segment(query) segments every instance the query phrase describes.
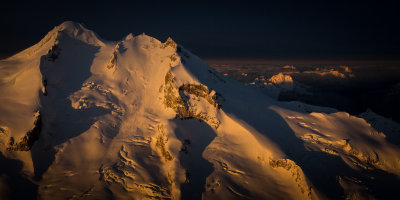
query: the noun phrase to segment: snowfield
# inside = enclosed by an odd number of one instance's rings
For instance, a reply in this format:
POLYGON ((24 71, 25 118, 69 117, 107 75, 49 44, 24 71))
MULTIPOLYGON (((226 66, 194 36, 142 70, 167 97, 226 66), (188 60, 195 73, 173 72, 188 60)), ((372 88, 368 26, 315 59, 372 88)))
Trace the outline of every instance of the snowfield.
MULTIPOLYGON (((78 23, 68 21, 54 28, 37 44, 7 59, 0 61, 0 162, 7 168, 0 171, 0 199, 24 198, 53 199, 348 199, 387 198, 399 194, 400 178, 400 149, 398 145, 399 125, 391 120, 367 113, 368 120, 329 108, 312 106, 297 102, 279 102, 256 89, 237 82, 217 72, 172 39, 162 42, 144 34, 134 36, 130 34, 120 41, 106 41, 78 23), (371 124, 375 117, 379 119, 377 129, 371 124), (391 123, 389 131, 384 123, 391 123)), ((288 89, 293 89, 293 81, 290 76, 280 74, 270 80, 274 85, 288 89)))

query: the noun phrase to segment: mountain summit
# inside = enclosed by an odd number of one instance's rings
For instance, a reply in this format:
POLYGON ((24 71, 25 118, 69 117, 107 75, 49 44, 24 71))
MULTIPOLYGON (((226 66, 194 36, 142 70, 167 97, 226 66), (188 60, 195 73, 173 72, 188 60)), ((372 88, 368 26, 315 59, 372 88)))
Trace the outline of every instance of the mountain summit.
POLYGON ((64 22, 52 30, 37 44, 7 59, 0 61, 0 129, 0 157, 2 164, 11 168, 0 172, 7 178, 0 180, 1 199, 25 197, 44 199, 297 199, 384 198, 399 192, 393 189, 399 186, 400 164, 400 148, 386 139, 386 133, 378 132, 366 120, 329 108, 312 106, 296 102, 279 102, 250 87, 245 86, 218 73, 190 52, 170 38, 165 43, 144 34, 134 36, 130 34, 121 41, 108 41, 101 39, 92 31, 75 22, 64 22), (27 193, 19 194, 20 187, 26 188, 27 193), (13 177, 26 185, 10 181, 13 177))

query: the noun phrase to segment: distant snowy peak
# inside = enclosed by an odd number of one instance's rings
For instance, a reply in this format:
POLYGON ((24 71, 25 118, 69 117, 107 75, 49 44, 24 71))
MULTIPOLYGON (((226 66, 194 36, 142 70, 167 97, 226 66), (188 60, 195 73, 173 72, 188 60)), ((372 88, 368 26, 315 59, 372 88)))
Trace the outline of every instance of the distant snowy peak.
POLYGON ((293 88, 293 80, 291 76, 289 75, 284 75, 283 73, 279 73, 279 74, 273 76, 268 80, 273 84, 285 89, 292 90, 293 88))
POLYGON ((335 80, 335 79, 339 80, 344 79, 351 79, 355 77, 355 76, 352 72, 352 71, 348 66, 340 65, 338 66, 334 66, 320 67, 314 68, 316 69, 308 70, 304 71, 298 75, 308 76, 312 76, 315 78, 326 79, 330 79, 335 80))
POLYGON ((262 88, 263 91, 269 96, 274 99, 278 98, 281 92, 286 91, 291 91, 295 90, 297 85, 291 76, 287 74, 281 73, 277 73, 279 74, 274 75, 268 79, 264 76, 260 76, 255 78, 254 81, 249 85, 253 85, 256 87, 262 88))

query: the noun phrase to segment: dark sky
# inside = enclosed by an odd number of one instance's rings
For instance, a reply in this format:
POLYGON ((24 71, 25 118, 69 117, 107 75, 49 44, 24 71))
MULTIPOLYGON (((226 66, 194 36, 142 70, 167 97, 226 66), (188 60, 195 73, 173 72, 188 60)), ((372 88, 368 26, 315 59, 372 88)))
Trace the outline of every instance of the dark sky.
POLYGON ((88 28, 93 30, 106 40, 119 40, 129 33, 139 34, 144 32, 163 41, 169 36, 194 53, 204 58, 251 58, 274 59, 381 59, 400 60, 400 4, 395 1, 318 1, 306 3, 302 1, 291 2, 279 0, 259 2, 247 1, 225 1, 220 3, 201 1, 190 1, 174 2, 165 0, 161 3, 143 0, 139 2, 129 1, 82 1, 52 1, 40 3, 32 1, 1 1, 0 6, 0 53, 1 57, 15 53, 36 43, 50 30, 55 26, 66 20, 70 20, 82 23, 88 28))

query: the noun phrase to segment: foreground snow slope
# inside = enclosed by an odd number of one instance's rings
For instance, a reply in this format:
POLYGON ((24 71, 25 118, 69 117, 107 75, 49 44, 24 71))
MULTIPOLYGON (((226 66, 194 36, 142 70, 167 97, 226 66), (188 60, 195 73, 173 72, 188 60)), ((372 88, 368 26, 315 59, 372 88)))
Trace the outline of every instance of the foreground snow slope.
MULTIPOLYGON (((23 167, 17 172, 12 172, 34 185, 32 194, 42 199, 201 199, 305 199, 387 197, 398 191, 391 190, 399 185, 400 165, 400 148, 385 138, 385 133, 376 131, 366 120, 333 109, 311 106, 295 102, 289 103, 278 102, 250 87, 244 86, 221 75, 209 67, 197 57, 170 39, 163 43, 144 34, 136 36, 130 34, 118 42, 104 41, 91 31, 74 22, 65 22, 52 30, 36 45, 0 63, 0 89, 3 95, 0 99, 0 150, 5 164, 20 161, 23 167), (382 188, 382 182, 391 184, 382 188)), ((15 198, 15 184, 2 178, 0 191, 11 190, 8 194, 3 193, 3 198, 15 198)), ((6 177, 12 175, 0 171, 6 177)))

